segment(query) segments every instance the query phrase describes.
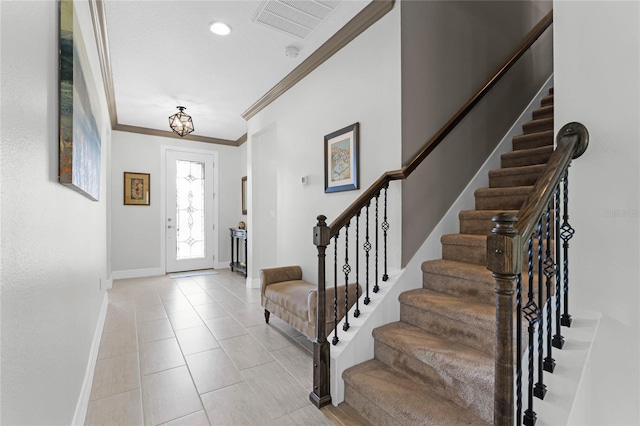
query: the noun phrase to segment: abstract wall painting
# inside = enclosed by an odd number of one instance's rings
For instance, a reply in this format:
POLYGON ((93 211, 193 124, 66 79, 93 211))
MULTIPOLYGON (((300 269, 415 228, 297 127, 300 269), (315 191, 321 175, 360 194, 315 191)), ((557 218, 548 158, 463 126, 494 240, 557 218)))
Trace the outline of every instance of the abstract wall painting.
POLYGON ((358 164, 359 152, 359 123, 355 123, 351 125, 327 135, 324 137, 325 187, 325 193, 359 189, 359 168, 358 164))
POLYGON ((73 6, 73 0, 59 0, 59 41, 60 45, 59 56, 60 67, 59 72, 60 87, 59 100, 59 182, 95 201, 99 201, 100 189, 101 159, 101 142, 100 135, 93 111, 82 64, 86 57, 80 31, 74 31, 73 6))

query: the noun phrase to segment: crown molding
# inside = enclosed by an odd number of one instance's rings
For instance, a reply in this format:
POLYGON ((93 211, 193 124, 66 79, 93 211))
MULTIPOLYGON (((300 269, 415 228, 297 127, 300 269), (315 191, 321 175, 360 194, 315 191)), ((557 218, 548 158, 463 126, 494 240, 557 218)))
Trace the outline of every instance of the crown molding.
POLYGON ((248 120, 259 112, 313 71, 391 10, 394 6, 395 0, 374 0, 357 15, 291 72, 243 113, 242 116, 245 120, 248 120))
POLYGON ((104 11, 104 4, 102 0, 89 0, 90 13, 92 20, 99 59, 101 72, 112 130, 118 124, 112 73, 109 52, 109 47, 106 27, 106 19, 104 11))
MULTIPOLYGON (((175 139, 209 143, 222 145, 235 146, 239 146, 238 141, 242 139, 242 137, 237 141, 222 139, 191 134, 181 137, 172 131, 166 131, 142 127, 119 124, 116 124, 113 128, 113 130, 132 133, 142 134, 152 136, 156 136, 175 139)), ((244 136, 246 140, 246 133, 244 136)))

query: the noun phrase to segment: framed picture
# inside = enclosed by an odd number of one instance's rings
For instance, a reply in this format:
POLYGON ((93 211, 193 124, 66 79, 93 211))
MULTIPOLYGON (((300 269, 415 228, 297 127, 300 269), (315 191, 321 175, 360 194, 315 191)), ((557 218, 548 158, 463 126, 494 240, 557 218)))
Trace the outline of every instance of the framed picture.
POLYGON ((99 130, 92 109, 90 93, 85 80, 84 71, 89 69, 87 57, 80 31, 74 31, 74 8, 72 0, 60 0, 59 5, 59 182, 97 202, 100 194, 101 158, 101 142, 99 130))
POLYGON ((324 137, 324 161, 325 193, 359 189, 359 168, 358 164, 359 152, 359 123, 356 123, 332 133, 324 137))
POLYGON ((243 215, 247 215, 247 205, 246 201, 247 193, 247 178, 246 176, 241 178, 242 196, 242 213, 243 215))
POLYGON ((143 205, 147 206, 150 205, 150 174, 144 173, 124 172, 124 205, 143 205))

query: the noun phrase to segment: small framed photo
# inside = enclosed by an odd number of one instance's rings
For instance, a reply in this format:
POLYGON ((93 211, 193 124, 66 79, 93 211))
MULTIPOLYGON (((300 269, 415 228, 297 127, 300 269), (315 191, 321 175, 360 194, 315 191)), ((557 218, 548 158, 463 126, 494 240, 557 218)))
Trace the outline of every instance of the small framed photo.
POLYGON ((150 174, 146 173, 124 172, 124 205, 142 205, 146 206, 150 205, 150 174))
POLYGON ((324 137, 324 161, 325 193, 359 189, 359 167, 358 163, 359 155, 359 123, 356 123, 332 133, 324 137))

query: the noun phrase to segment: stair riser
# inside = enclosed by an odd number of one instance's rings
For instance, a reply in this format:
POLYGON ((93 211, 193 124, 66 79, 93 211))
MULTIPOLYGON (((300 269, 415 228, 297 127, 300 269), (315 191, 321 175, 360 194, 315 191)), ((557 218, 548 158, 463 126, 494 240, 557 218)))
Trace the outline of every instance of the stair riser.
POLYGON ((475 210, 519 210, 529 194, 516 194, 512 195, 480 196, 476 195, 475 200, 475 210))
POLYGON ((552 118, 554 115, 554 109, 553 105, 545 105, 547 106, 542 106, 532 112, 532 116, 534 120, 536 120, 544 118, 552 118))
POLYGON ((491 234, 492 230, 496 224, 489 219, 467 218, 462 218, 459 220, 460 232, 462 234, 483 235, 487 235, 491 234))
POLYGON ((550 130, 553 131, 554 125, 553 119, 546 118, 546 119, 537 120, 531 121, 526 123, 522 126, 524 133, 532 133, 546 131, 550 130))
POLYGON ((471 376, 464 382, 447 375, 446 371, 434 369, 429 365, 413 357, 401 352, 382 342, 376 341, 374 345, 375 358, 384 363, 402 372, 418 382, 423 384, 462 407, 467 408, 486 421, 491 422, 493 418, 493 382, 485 383, 471 376))
POLYGON ((550 95, 543 97, 541 100, 541 106, 546 106, 553 105, 554 103, 554 95, 550 95))
POLYGON ((540 172, 534 172, 530 173, 524 173, 508 175, 489 175, 489 186, 492 188, 502 188, 522 186, 529 186, 534 185, 540 175, 540 172))
POLYGON ((365 397, 346 381, 345 382, 344 399, 347 404, 356 410, 367 420, 373 425, 397 425, 397 422, 393 420, 393 418, 369 399, 365 397))
POLYGON ((453 340, 484 352, 492 356, 494 355, 494 338, 495 330, 487 330, 472 326, 453 319, 441 316, 432 312, 401 304, 400 315, 400 320, 407 323, 435 334, 441 334, 453 340))
POLYGON ((442 245, 442 259, 468 263, 482 265, 486 265, 486 246, 482 247, 464 245, 444 243, 442 245))
MULTIPOLYGON (((553 151, 554 150, 550 149, 545 152, 542 152, 534 154, 529 154, 521 156, 509 156, 503 155, 501 158, 501 167, 504 168, 515 167, 519 167, 540 164, 546 164, 548 161, 553 151)), ((526 149, 521 151, 525 153, 526 149)))
POLYGON ((553 130, 544 132, 536 133, 518 136, 514 137, 512 141, 512 146, 514 151, 543 147, 544 146, 553 146, 554 142, 553 130))
POLYGON ((423 272, 423 288, 454 296, 460 296, 481 303, 485 303, 494 306, 495 302, 494 283, 480 282, 472 281, 457 277, 437 274, 430 272, 423 272))

